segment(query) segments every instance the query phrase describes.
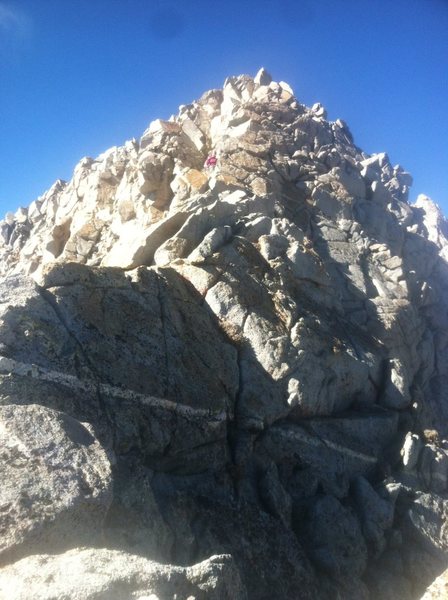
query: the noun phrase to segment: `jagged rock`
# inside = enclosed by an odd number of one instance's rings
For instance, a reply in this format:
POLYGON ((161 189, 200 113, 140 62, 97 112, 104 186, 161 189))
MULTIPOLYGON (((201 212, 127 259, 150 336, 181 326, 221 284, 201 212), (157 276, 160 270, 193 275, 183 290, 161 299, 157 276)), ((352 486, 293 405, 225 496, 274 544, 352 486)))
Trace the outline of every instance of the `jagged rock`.
MULTIPOLYGON (((447 557, 444 526, 448 473, 448 407, 445 396, 448 379, 448 225, 436 206, 422 195, 412 207, 406 202, 412 176, 382 153, 369 156, 356 146, 344 121, 328 122, 325 109, 317 102, 311 109, 299 103, 287 82, 275 82, 263 68, 256 76, 229 77, 221 90, 211 90, 167 120, 154 120, 140 138, 79 162, 69 183, 60 181, 28 207, 6 215, 0 227, 0 405, 15 411, 36 403, 90 424, 103 447, 115 453, 113 498, 98 526, 107 545, 162 562, 187 565, 216 554, 231 554, 249 598, 367 598, 368 593, 379 600, 419 593, 436 574, 429 558, 436 555, 439 567, 447 557), (211 151, 218 159, 213 169, 203 167, 211 151)), ((180 594, 188 598, 188 578, 183 571, 180 594)))
POLYGON ((232 411, 237 384, 236 352, 224 340, 208 314, 202 310, 193 290, 172 270, 162 273, 139 271, 131 282, 121 271, 103 270, 93 271, 81 265, 72 264, 49 272, 42 288, 18 278, 6 280, 3 289, 3 354, 7 356, 1 364, 0 399, 4 402, 37 402, 63 410, 78 418, 98 423, 105 441, 113 434, 116 450, 122 453, 137 447, 155 461, 178 463, 178 468, 202 468, 194 461, 202 455, 208 460, 214 452, 218 461, 226 461, 226 413, 232 411), (215 345, 220 337, 223 345, 215 345))
POLYGON ((263 68, 261 68, 257 73, 254 79, 254 83, 261 86, 267 86, 271 83, 272 79, 271 75, 263 68))
POLYGON ((423 493, 419 493, 416 498, 412 503, 408 515, 408 521, 412 531, 423 539, 428 548, 446 553, 448 548, 448 533, 446 527, 448 508, 448 500, 433 494, 423 493))
POLYGON ((179 567, 159 564, 142 557, 114 550, 102 549, 75 549, 59 555, 40 554, 26 558, 0 570, 0 597, 12 600, 27 600, 31 597, 42 600, 52 600, 63 598, 74 600, 93 600, 100 597, 106 597, 111 600, 151 599, 152 600, 179 597, 179 589, 182 598, 194 598, 198 600, 245 600, 247 596, 231 557, 227 555, 214 556, 191 567, 179 567))

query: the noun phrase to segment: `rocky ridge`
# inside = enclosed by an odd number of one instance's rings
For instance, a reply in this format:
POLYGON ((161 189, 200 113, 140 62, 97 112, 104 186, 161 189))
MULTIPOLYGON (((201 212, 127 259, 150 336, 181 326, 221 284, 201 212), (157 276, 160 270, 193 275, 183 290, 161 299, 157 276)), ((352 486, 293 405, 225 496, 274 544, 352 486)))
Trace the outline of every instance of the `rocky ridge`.
POLYGON ((0 304, 0 406, 4 488, 0 492, 1 561, 0 598, 22 598, 30 585, 36 598, 228 598, 417 599, 447 564, 448 409, 444 392, 447 379, 448 311, 447 223, 436 206, 422 195, 413 206, 407 200, 412 177, 383 153, 370 156, 358 149, 345 122, 328 122, 323 106, 303 107, 285 82, 275 83, 263 69, 254 77, 233 77, 166 121, 154 120, 140 139, 79 162, 69 183, 59 181, 41 198, 2 220, 0 304), (203 168, 211 151, 219 158, 216 168, 203 168), (70 580, 60 574, 76 572, 70 580))

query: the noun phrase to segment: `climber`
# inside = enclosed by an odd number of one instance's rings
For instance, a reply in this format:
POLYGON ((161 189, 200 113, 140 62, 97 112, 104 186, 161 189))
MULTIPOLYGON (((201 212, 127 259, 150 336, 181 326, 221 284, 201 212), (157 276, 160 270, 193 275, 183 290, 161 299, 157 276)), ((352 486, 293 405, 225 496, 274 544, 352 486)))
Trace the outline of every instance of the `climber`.
POLYGON ((217 158, 215 152, 211 152, 213 153, 210 153, 206 160, 204 164, 204 168, 209 170, 213 170, 216 168, 217 164, 217 158))

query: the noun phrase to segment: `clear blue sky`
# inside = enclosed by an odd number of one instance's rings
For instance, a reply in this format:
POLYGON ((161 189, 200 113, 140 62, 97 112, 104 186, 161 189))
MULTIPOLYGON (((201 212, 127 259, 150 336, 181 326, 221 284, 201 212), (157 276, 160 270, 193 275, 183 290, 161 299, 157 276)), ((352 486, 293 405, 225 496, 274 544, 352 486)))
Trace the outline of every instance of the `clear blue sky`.
POLYGON ((393 163, 400 163, 415 176, 411 200, 419 193, 429 194, 448 213, 448 0, 184 0, 0 0, 0 214, 27 204, 45 191, 57 178, 70 179, 75 164, 85 155, 94 156, 111 146, 140 135, 151 120, 176 113, 179 105, 192 101, 208 89, 221 86, 226 76, 247 73, 254 75, 260 66, 265 66, 275 79, 290 82, 299 100, 308 105, 320 100, 327 108, 330 119, 342 118, 349 124, 357 144, 369 153, 387 151, 393 163))

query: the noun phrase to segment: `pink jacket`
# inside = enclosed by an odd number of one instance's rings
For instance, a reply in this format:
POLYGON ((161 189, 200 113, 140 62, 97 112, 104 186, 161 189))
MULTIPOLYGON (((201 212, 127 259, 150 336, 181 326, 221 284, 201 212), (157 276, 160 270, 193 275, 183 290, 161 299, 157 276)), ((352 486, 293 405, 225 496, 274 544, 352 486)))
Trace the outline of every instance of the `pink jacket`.
POLYGON ((216 166, 217 162, 217 160, 216 156, 210 156, 206 159, 205 163, 205 167, 212 167, 216 166))

